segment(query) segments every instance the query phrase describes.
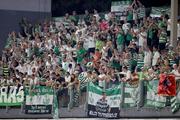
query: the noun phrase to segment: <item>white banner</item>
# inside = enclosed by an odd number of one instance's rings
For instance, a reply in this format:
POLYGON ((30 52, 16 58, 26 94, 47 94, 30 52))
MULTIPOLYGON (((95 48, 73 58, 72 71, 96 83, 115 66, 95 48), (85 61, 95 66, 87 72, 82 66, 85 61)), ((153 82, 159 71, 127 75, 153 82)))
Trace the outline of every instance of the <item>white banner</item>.
MULTIPOLYGON (((120 99, 121 95, 119 94, 115 95, 109 96, 106 97, 107 103, 109 106, 110 107, 119 107, 120 105, 120 99)), ((100 100, 102 97, 103 96, 92 92, 87 93, 89 94, 88 100, 88 104, 96 106, 99 99, 100 100)))
POLYGON ((24 100, 24 95, 23 86, 20 86, 19 88, 16 86, 11 86, 7 87, 9 86, 3 86, 5 87, 1 87, 0 90, 0 106, 6 106, 6 105, 8 106, 21 105, 21 104, 24 100))
POLYGON ((27 95, 26 98, 26 105, 52 105, 53 103, 53 95, 49 95, 48 94, 44 95, 39 95, 33 96, 27 95))

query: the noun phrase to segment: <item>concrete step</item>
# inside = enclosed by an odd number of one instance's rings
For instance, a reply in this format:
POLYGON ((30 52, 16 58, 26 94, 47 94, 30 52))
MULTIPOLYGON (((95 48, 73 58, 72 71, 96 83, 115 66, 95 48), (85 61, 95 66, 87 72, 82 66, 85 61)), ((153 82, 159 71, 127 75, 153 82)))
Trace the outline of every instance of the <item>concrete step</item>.
POLYGON ((62 118, 67 118, 65 117, 71 118, 76 117, 80 118, 78 117, 86 117, 85 106, 86 105, 81 105, 78 107, 74 107, 70 110, 67 109, 69 108, 60 108, 59 111, 59 116, 62 118))

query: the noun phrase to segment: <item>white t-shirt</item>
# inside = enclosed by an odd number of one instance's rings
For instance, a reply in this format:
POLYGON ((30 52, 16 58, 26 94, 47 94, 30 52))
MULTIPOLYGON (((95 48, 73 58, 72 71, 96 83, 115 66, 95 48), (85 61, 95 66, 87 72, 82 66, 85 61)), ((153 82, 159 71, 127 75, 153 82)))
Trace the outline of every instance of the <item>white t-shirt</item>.
POLYGON ((51 67, 51 63, 48 61, 46 61, 46 67, 49 69, 51 67))
POLYGON ((97 17, 96 18, 97 23, 100 19, 100 18, 99 14, 94 14, 93 16, 97 17))
POLYGON ((65 76, 65 82, 70 82, 71 80, 71 76, 69 75, 70 76, 65 76))
POLYGON ((106 50, 106 46, 105 45, 102 49, 102 58, 106 59, 107 54, 106 50))
POLYGON ((52 39, 49 39, 48 41, 48 45, 51 46, 52 46, 52 39))
POLYGON ((127 33, 130 28, 130 24, 128 23, 124 23, 122 27, 122 28, 124 31, 126 35, 127 33))
POLYGON ((53 59, 52 57, 52 61, 51 64, 53 65, 53 69, 58 63, 59 58, 58 57, 54 57, 53 59))
POLYGON ((153 57, 152 64, 152 66, 155 66, 157 63, 157 61, 160 56, 159 52, 157 51, 156 51, 153 57))
POLYGON ((13 79, 7 79, 7 84, 13 84, 13 79))
POLYGON ((177 80, 180 80, 180 72, 179 74, 178 70, 173 70, 172 72, 175 76, 176 81, 177 80))
POLYGON ((24 67, 25 66, 20 65, 15 68, 20 72, 23 73, 25 72, 24 67))
POLYGON ((68 72, 71 74, 75 73, 74 72, 75 67, 75 63, 73 62, 68 62, 68 65, 67 68, 68 66, 67 71, 68 72), (71 63, 72 67, 70 68, 69 66, 71 63))
POLYGON ((69 41, 71 39, 71 35, 68 33, 67 32, 66 37, 69 41))
POLYGON ((70 52, 74 49, 70 46, 66 46, 65 50, 66 49, 69 53, 70 52))
POLYGON ((126 16, 120 16, 120 20, 124 21, 125 19, 126 21, 126 16))
POLYGON ((111 13, 107 13, 109 14, 105 14, 105 18, 108 22, 109 21, 111 17, 111 13))
POLYGON ((150 51, 145 51, 144 54, 145 52, 144 61, 144 65, 149 67, 150 66, 151 66, 152 52, 150 51))
POLYGON ((138 18, 138 11, 137 10, 133 10, 133 20, 139 19, 138 18))
POLYGON ((88 37, 88 48, 95 48, 95 39, 92 37, 88 37))
POLYGON ((129 69, 126 73, 126 80, 131 79, 131 71, 129 69))
POLYGON ((65 51, 67 47, 67 45, 61 45, 60 50, 61 51, 65 51))
POLYGON ((25 51, 27 55, 27 57, 30 57, 31 51, 30 53, 30 48, 26 48, 25 51))
POLYGON ((78 30, 76 30, 75 35, 76 33, 76 37, 77 43, 80 39, 80 37, 84 37, 85 37, 86 29, 88 28, 85 27, 83 28, 78 28, 78 30), (79 36, 79 32, 83 33, 80 35, 82 36, 79 36))
POLYGON ((133 28, 133 32, 137 34, 139 31, 139 29, 137 28, 133 28))
POLYGON ((141 32, 139 35, 139 46, 143 47, 145 44, 144 43, 146 42, 147 34, 146 32, 141 32), (144 37, 145 37, 145 38, 144 39, 144 37))
POLYGON ((68 68, 67 72, 70 72, 68 73, 73 74, 74 73, 74 69, 72 68, 68 68))
MULTIPOLYGON (((99 80, 99 85, 100 87, 104 87, 105 85, 106 80, 99 80)), ((106 76, 107 75, 103 74, 101 74, 97 77, 102 78, 106 76)))
POLYGON ((26 67, 27 69, 27 73, 28 75, 32 75, 32 67, 33 69, 32 65, 28 64, 26 67))
POLYGON ((39 81, 37 77, 34 78, 36 79, 30 79, 30 85, 36 85, 38 82, 39 81))
POLYGON ((51 44, 47 44, 46 42, 45 47, 45 48, 49 50, 53 47, 52 46, 51 44))
POLYGON ((62 67, 66 72, 68 69, 69 63, 67 62, 62 62, 62 67))
POLYGON ((88 46, 89 42, 88 38, 85 38, 84 41, 83 46, 87 51, 89 47, 88 48, 89 44, 88 46))
POLYGON ((178 24, 177 25, 177 37, 180 37, 180 23, 178 24))
POLYGON ((167 26, 167 31, 170 31, 171 29, 171 19, 168 19, 167 23, 168 21, 167 26))

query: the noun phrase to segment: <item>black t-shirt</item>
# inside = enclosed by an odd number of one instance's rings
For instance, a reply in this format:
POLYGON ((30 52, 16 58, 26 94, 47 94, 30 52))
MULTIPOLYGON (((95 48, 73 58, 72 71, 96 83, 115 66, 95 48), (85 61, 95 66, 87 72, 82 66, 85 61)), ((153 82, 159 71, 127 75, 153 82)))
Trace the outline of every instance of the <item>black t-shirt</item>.
POLYGON ((108 52, 108 58, 111 58, 112 56, 112 51, 109 47, 108 52))
POLYGON ((58 82, 61 84, 65 82, 65 78, 64 77, 60 77, 57 79, 57 83, 58 82))

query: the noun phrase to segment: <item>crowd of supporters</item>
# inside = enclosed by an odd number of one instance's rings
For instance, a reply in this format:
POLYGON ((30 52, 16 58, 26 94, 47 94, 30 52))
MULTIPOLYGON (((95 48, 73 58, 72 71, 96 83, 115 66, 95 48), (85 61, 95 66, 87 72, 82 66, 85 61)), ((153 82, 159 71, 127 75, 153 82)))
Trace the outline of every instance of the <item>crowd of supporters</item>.
MULTIPOLYGON (((29 86, 33 89, 34 85, 49 86, 56 88, 58 96, 67 96, 69 92, 72 96, 72 90, 77 93, 79 92, 86 91, 86 83, 91 81, 103 88, 110 88, 122 82, 128 82, 136 85, 137 80, 147 80, 158 79, 158 75, 161 73, 171 73, 175 75, 176 80, 180 80, 180 42, 178 41, 177 47, 173 48, 170 44, 170 35, 171 21, 168 15, 162 14, 162 16, 158 18, 147 17, 141 18, 138 17, 132 6, 130 6, 127 11, 125 17, 119 18, 115 14, 110 12, 104 16, 100 16, 95 9, 93 13, 89 13, 87 9, 81 19, 74 10, 72 14, 67 13, 64 17, 62 22, 56 22, 48 20, 39 23, 33 24, 24 18, 23 19, 20 24, 21 32, 17 33, 13 31, 8 34, 7 43, 3 52, 2 59, 0 63, 1 68, 7 68, 8 74, 1 77, 1 85, 14 85, 21 86, 19 85, 29 86)), ((178 39, 180 39, 180 21, 178 21, 178 39)), ((71 95, 71 100, 73 99, 71 95)))

